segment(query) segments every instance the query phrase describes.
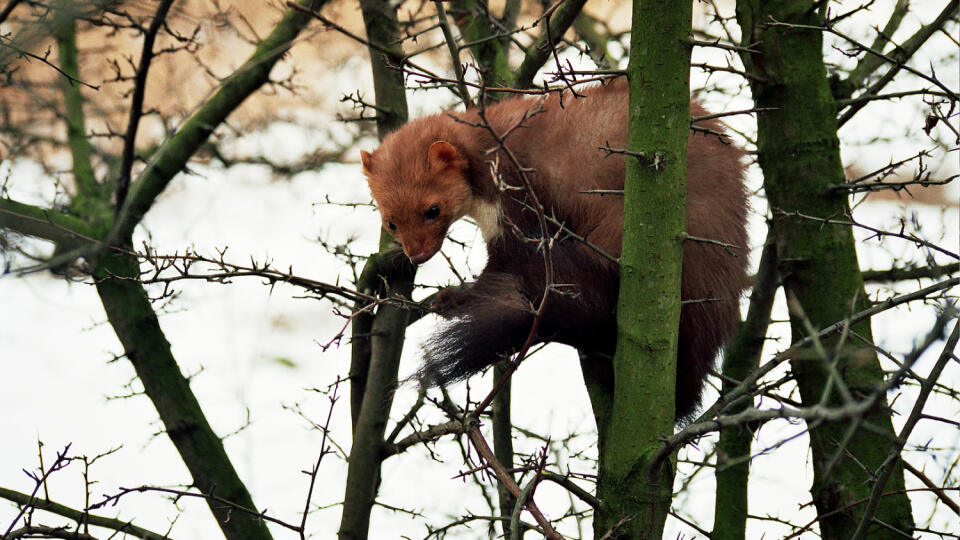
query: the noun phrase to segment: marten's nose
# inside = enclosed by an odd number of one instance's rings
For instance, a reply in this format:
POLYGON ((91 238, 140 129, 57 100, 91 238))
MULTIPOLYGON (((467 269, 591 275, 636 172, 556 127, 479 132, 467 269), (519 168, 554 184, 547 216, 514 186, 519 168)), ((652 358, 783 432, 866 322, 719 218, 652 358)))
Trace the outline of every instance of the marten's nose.
POLYGON ((413 255, 409 255, 409 259, 413 264, 418 265, 423 263, 430 259, 432 254, 428 251, 422 251, 413 255))

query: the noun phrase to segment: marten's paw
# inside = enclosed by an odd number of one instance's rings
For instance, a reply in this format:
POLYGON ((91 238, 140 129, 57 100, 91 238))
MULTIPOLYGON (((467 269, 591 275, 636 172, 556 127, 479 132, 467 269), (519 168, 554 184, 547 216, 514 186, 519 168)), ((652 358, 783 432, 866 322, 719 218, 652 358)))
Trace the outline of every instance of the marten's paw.
POLYGON ((430 307, 434 311, 446 318, 454 317, 454 312, 468 300, 470 296, 470 292, 472 288, 472 284, 466 284, 458 286, 452 286, 442 289, 435 294, 430 307))

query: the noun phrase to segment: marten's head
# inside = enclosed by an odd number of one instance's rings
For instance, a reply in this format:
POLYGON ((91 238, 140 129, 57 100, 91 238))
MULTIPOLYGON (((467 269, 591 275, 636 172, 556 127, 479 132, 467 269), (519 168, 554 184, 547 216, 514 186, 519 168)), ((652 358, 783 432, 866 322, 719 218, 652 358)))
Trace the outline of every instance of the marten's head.
POLYGON ((367 177, 371 192, 379 208, 384 226, 400 243, 407 257, 415 264, 424 263, 439 251, 450 224, 465 215, 470 209, 473 202, 473 195, 467 179, 468 161, 454 145, 445 141, 432 141, 428 147, 409 141, 403 141, 396 133, 384 141, 383 145, 373 153, 361 152, 364 173, 367 177))

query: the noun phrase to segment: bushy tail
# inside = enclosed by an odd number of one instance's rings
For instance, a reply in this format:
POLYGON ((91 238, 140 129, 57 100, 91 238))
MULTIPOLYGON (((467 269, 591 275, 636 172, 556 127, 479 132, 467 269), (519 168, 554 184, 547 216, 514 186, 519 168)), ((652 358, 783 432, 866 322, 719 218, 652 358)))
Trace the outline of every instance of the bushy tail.
POLYGON ((459 294, 452 309, 440 311, 450 320, 425 343, 425 363, 415 376, 425 386, 444 386, 466 379, 514 353, 522 346, 531 330, 535 315, 517 287, 516 277, 504 274, 484 274, 473 286, 459 294))

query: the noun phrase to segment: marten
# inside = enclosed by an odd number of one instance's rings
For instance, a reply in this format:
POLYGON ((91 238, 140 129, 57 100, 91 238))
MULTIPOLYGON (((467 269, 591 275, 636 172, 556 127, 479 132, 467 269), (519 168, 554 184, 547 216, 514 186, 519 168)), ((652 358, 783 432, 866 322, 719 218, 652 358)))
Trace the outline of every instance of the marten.
MULTIPOLYGON (((373 153, 361 152, 363 169, 386 229, 394 236, 413 265, 423 264, 439 251, 451 223, 467 215, 475 220, 487 245, 488 263, 473 285, 444 289, 437 295, 436 310, 449 321, 425 345, 425 363, 417 375, 424 386, 446 385, 469 377, 518 350, 529 336, 545 288, 544 235, 531 190, 548 218, 554 289, 548 296, 536 336, 537 341, 553 341, 612 356, 615 347, 617 303, 624 199, 614 191, 624 189, 625 155, 608 149, 626 149, 629 91, 623 78, 589 88, 535 97, 510 98, 480 109, 439 114, 414 120, 388 135, 373 153)), ((679 334, 676 388, 676 418, 689 417, 699 405, 704 380, 723 344, 732 333, 739 318, 738 300, 747 282, 747 197, 743 181, 743 151, 726 139, 721 123, 713 120, 696 123, 707 130, 690 131, 686 175, 686 232, 692 236, 720 241, 728 247, 689 240, 684 243, 681 282, 682 306, 679 334)), ((706 115, 701 105, 691 100, 691 116, 706 115)))

